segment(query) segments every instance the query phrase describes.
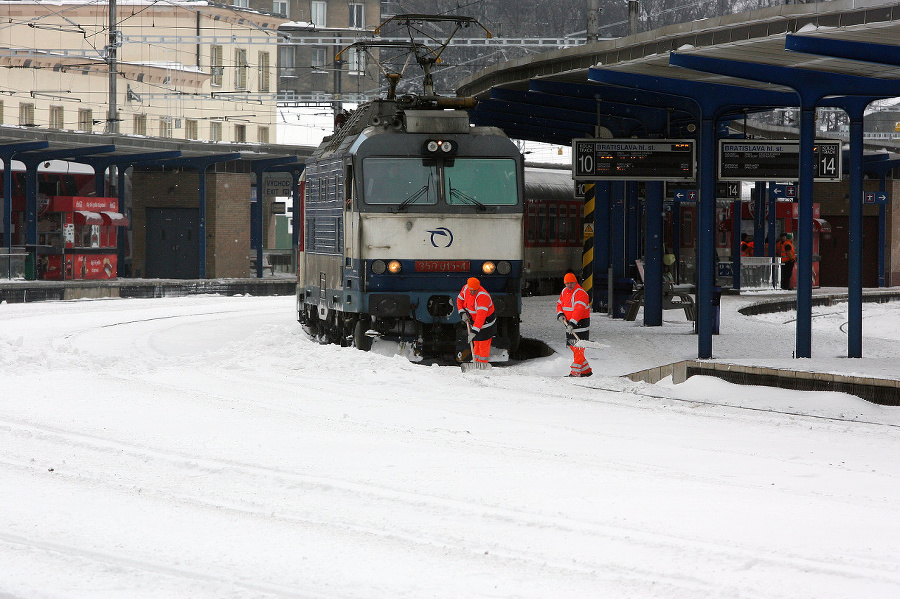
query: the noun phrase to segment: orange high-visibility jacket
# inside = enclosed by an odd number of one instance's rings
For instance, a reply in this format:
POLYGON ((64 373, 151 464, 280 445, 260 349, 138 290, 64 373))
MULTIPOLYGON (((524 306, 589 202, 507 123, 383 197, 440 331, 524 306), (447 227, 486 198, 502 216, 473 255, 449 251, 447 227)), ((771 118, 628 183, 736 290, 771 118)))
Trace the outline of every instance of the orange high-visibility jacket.
POLYGON ((476 290, 474 294, 469 292, 468 286, 464 286, 457 297, 457 309, 459 313, 468 312, 472 319, 472 330, 478 332, 484 326, 485 322, 494 312, 494 306, 491 298, 487 291, 480 287, 476 290))
POLYGON ((791 240, 785 240, 782 246, 781 254, 782 262, 787 262, 795 260, 795 253, 793 244, 791 240))
POLYGON ((577 285, 571 290, 564 288, 557 303, 557 315, 564 314, 567 320, 574 324, 590 317, 590 299, 587 293, 581 286, 577 285))

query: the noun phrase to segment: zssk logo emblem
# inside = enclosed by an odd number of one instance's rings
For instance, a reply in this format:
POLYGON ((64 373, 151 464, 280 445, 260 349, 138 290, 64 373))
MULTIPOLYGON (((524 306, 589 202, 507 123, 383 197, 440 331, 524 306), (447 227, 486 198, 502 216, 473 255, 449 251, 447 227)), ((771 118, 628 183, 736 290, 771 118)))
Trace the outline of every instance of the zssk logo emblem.
POLYGON ((439 227, 439 228, 427 231, 431 234, 431 242, 434 247, 450 247, 453 242, 453 235, 451 231, 445 227, 439 227))

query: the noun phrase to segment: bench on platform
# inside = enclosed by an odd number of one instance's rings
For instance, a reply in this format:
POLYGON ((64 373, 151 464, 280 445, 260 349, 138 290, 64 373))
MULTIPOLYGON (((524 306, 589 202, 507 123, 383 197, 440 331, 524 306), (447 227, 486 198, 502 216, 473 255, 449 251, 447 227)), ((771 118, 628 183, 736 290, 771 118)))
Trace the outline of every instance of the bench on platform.
MULTIPOLYGON (((687 290, 678 289, 672 282, 663 281, 663 289, 662 306, 664 310, 669 309, 684 309, 685 317, 690 321, 696 321, 696 305, 692 296, 687 290)), ((626 303, 626 309, 625 320, 633 322, 636 318, 640 307, 644 305, 644 295, 645 291, 643 265, 641 260, 635 261, 639 277, 639 282, 631 297, 626 303)))

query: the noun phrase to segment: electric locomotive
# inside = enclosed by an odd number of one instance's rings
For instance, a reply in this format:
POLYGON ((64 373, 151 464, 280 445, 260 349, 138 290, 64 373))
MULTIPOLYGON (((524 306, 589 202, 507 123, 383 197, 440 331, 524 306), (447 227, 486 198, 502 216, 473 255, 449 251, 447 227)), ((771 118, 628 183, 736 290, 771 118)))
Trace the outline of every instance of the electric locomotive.
POLYGON ((469 277, 477 277, 492 296, 499 324, 493 347, 514 352, 519 342, 523 263, 523 158, 515 144, 498 128, 470 126, 465 99, 409 95, 363 103, 330 138, 326 138, 307 162, 303 178, 303 243, 298 254, 297 315, 306 332, 320 340, 369 350, 375 337, 407 343, 415 357, 453 356, 461 347, 455 299, 469 277))

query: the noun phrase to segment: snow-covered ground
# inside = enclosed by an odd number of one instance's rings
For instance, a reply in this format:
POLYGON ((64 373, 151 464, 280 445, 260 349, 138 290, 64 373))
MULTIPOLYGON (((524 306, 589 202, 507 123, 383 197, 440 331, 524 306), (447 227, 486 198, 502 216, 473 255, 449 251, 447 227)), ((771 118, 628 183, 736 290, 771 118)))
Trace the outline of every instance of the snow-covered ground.
MULTIPOLYGON (((7 599, 90 598, 588 598, 891 598, 900 596, 900 408, 879 407, 847 395, 737 386, 698 376, 681 385, 632 383, 619 375, 696 356, 696 339, 680 311, 667 311, 663 328, 595 316, 591 337, 611 347, 587 352, 596 375, 589 379, 566 379, 569 359, 553 315, 554 298, 525 299, 524 334, 545 340, 561 354, 466 375, 456 367, 418 365, 397 357, 315 344, 304 336, 294 319, 294 298, 201 296, 175 299, 83 301, 0 305, 0 597, 7 599)), ((735 310, 755 298, 723 297, 722 334, 713 338, 716 358, 843 372, 895 374, 900 304, 866 304, 864 359, 847 360, 841 305, 815 310, 812 360, 792 360, 794 326, 791 313, 746 318, 735 310)))

